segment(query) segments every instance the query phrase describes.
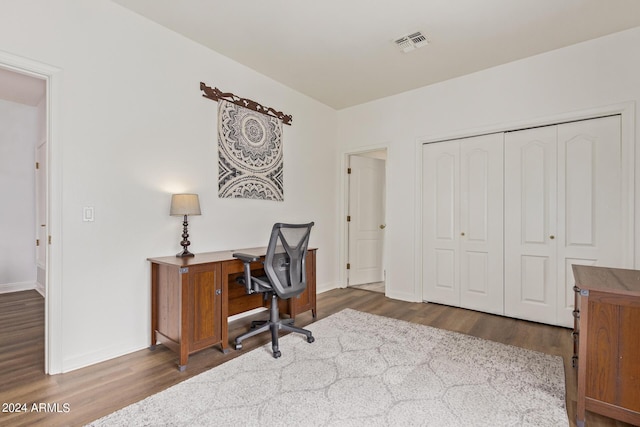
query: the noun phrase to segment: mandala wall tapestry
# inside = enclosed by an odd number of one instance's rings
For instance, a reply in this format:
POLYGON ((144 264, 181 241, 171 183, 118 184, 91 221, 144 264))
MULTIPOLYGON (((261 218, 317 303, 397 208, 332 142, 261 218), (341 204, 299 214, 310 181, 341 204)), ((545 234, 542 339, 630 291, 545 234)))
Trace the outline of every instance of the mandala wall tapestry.
POLYGON ((219 197, 224 198, 242 198, 283 201, 283 161, 282 138, 282 124, 279 119, 239 106, 227 101, 220 99, 218 106, 218 135, 219 197))

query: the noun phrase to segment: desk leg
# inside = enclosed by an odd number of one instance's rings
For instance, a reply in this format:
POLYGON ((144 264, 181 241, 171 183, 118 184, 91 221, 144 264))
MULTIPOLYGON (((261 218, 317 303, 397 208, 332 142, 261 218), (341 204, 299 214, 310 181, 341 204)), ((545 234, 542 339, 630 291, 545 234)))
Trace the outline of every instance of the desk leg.
POLYGON ((158 275, 159 265, 155 263, 151 263, 151 330, 150 345, 149 349, 154 350, 157 343, 155 334, 158 326, 157 316, 158 308, 158 275))
POLYGON ((229 352, 228 329, 229 296, 228 286, 229 280, 229 271, 227 270, 229 263, 225 262, 222 267, 221 273, 222 279, 222 290, 221 311, 220 323, 221 329, 221 350, 225 355, 229 352))
POLYGON ((586 374, 587 358, 588 328, 588 318, 589 304, 588 297, 581 296, 580 306, 579 329, 580 332, 578 354, 578 368, 577 391, 577 411, 576 422, 578 427, 585 427, 586 397, 586 382, 587 378, 586 374))
POLYGON ((185 342, 183 339, 180 344, 180 354, 178 368, 181 372, 185 370, 188 362, 189 355, 187 345, 186 347, 185 342))

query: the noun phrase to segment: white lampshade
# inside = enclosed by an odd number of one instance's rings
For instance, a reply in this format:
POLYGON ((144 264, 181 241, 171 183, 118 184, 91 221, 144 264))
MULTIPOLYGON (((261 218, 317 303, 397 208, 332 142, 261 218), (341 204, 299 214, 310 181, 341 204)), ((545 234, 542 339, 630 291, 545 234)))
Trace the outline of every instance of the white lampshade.
POLYGON ((198 195, 196 194, 173 194, 171 199, 170 216, 196 215, 201 215, 201 212, 198 195))

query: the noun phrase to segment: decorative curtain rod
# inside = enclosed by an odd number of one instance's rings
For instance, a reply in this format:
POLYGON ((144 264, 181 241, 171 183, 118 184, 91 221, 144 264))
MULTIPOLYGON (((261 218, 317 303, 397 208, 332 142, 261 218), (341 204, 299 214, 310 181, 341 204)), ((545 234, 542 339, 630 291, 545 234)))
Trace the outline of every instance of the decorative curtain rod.
POLYGON ((287 115, 270 107, 266 107, 256 102, 249 99, 239 97, 232 93, 224 93, 217 88, 212 88, 200 81, 200 90, 204 92, 202 96, 215 101, 222 99, 232 103, 249 109, 281 120, 283 124, 291 125, 292 117, 291 115, 287 115))

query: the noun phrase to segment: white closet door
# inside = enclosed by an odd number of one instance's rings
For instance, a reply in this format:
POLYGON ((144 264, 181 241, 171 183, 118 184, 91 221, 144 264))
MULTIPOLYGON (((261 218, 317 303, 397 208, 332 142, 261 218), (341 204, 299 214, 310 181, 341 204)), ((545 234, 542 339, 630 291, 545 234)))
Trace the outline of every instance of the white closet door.
POLYGON ((463 139, 460 143, 460 275, 460 306, 471 309, 503 315, 503 168, 503 133, 463 139))
POLYGON ((623 203, 620 122, 619 115, 558 125, 507 133, 505 137, 505 314, 514 317, 569 327, 573 326, 574 281, 570 265, 579 264, 624 267, 626 258, 624 239, 626 223, 623 216, 626 208, 623 203))
POLYGON ((558 293, 558 324, 569 327, 573 326, 574 282, 571 265, 575 264, 598 265, 612 267, 625 267, 624 222, 623 213, 621 147, 620 116, 608 117, 565 124, 558 126, 558 164, 562 166, 558 168, 558 214, 564 225, 564 233, 558 233, 558 293))
POLYGON ((448 141, 423 145, 423 300, 451 305, 459 305, 460 298, 459 283, 459 241, 458 237, 459 227, 459 141, 448 141))
POLYGON ((424 145, 423 153, 423 300, 442 303, 499 314, 503 314, 503 134, 488 135, 424 145))
POLYGON ((555 323, 557 294, 557 236, 559 232, 557 228, 557 154, 556 150, 557 130, 555 126, 550 126, 506 133, 504 142, 505 164, 505 314, 509 316, 548 323, 555 323))

